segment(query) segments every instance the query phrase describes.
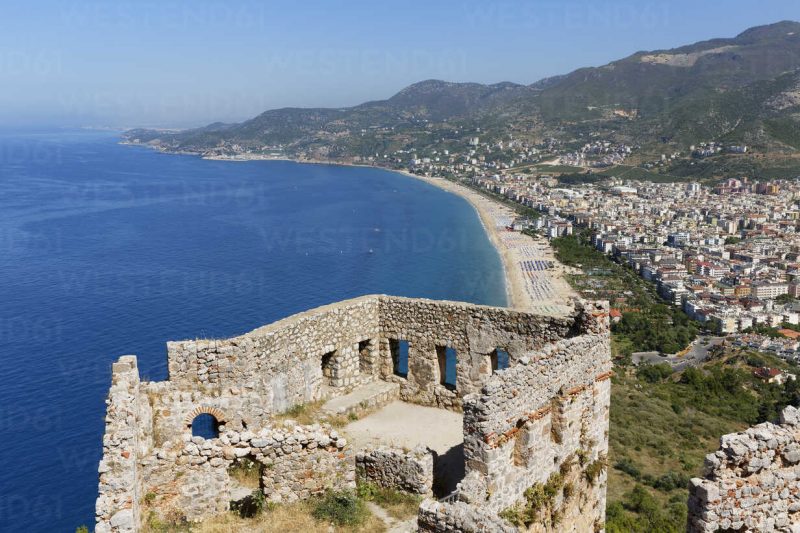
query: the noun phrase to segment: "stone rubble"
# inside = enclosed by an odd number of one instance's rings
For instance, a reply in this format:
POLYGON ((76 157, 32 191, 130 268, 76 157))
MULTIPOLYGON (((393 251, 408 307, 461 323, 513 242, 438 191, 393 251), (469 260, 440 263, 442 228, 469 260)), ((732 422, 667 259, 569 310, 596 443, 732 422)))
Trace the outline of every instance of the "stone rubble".
POLYGON ((800 411, 790 406, 782 411, 780 424, 762 423, 741 432, 723 436, 720 441, 720 450, 705 457, 705 477, 692 479, 690 485, 688 532, 740 531, 776 531, 800 533, 800 411))

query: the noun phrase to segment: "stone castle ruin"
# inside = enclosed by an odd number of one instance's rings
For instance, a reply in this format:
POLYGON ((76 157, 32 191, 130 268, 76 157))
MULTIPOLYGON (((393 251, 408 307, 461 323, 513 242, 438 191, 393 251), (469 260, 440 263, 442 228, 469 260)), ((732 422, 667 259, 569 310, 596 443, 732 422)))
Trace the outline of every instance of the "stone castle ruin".
POLYGON ((706 477, 692 479, 690 486, 688 531, 695 533, 707 532, 776 531, 800 533, 800 411, 791 406, 784 409, 779 424, 761 423, 742 432, 722 436, 720 450, 707 456, 705 463, 706 477))
POLYGON ((362 297, 311 310, 230 339, 171 342, 167 344, 169 378, 161 382, 141 381, 135 356, 123 356, 113 365, 96 507, 96 533, 138 531, 153 515, 162 520, 198 521, 223 512, 247 498, 253 488, 271 502, 291 502, 330 490, 353 489, 358 479, 426 496, 419 508, 418 526, 421 531, 516 531, 516 523, 538 531, 600 531, 604 524, 611 365, 608 310, 604 304, 579 302, 569 316, 546 316, 510 309, 380 295, 362 297), (319 422, 303 425, 289 419, 309 405, 319 409, 319 422), (245 487, 231 469, 244 463, 255 469, 255 484, 245 487), (532 508, 529 494, 546 488, 547 501, 532 508), (418 431, 426 420, 442 431, 418 431), (344 424, 326 423, 338 417, 344 424))

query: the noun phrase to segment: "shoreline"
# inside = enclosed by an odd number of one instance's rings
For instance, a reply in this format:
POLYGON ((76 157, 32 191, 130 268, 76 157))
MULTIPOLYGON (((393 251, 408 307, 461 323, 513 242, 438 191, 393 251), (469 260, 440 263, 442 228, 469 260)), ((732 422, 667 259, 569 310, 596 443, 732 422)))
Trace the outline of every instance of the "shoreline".
POLYGON ((120 144, 148 147, 164 154, 194 155, 206 160, 236 162, 263 161, 286 161, 301 164, 311 164, 379 169, 422 181, 441 190, 458 195, 470 204, 476 212, 486 235, 500 257, 503 270, 507 303, 507 308, 557 315, 568 314, 573 307, 572 300, 579 297, 562 276, 566 268, 558 262, 548 242, 542 238, 537 239, 506 230, 503 221, 512 221, 516 214, 513 210, 469 188, 444 178, 435 178, 417 175, 405 170, 391 169, 375 165, 312 159, 303 160, 287 157, 204 157, 199 153, 165 151, 146 144, 125 142, 120 144), (524 270, 523 261, 543 261, 553 263, 553 268, 536 272, 524 270), (533 247, 542 257, 532 252, 533 247))
POLYGON ((524 309, 528 307, 522 286, 522 282, 519 278, 519 272, 514 268, 507 249, 500 240, 495 220, 487 211, 486 206, 479 200, 491 201, 464 187, 453 182, 448 181, 443 178, 433 178, 416 175, 410 172, 399 170, 392 170, 396 173, 425 182, 442 190, 459 196, 468 202, 477 214, 484 231, 500 258, 504 276, 507 307, 519 309, 524 309))
MULTIPOLYGON (((509 308, 548 314, 568 314, 572 308, 571 300, 578 296, 560 275, 564 268, 556 259, 553 251, 548 242, 505 229, 504 220, 513 220, 517 215, 513 210, 467 187, 443 178, 434 178, 416 175, 406 171, 394 170, 392 171, 422 181, 463 198, 474 208, 489 239, 500 257, 506 281, 507 304, 509 308), (523 272, 522 262, 527 260, 551 261, 556 265, 553 269, 541 271, 540 280, 545 279, 553 285, 552 298, 544 299, 534 299, 528 288, 529 283, 535 282, 523 272), (525 243, 526 239, 543 253, 540 259, 528 259, 513 245, 515 241, 525 243)), ((530 250, 529 245, 524 250, 530 250)))

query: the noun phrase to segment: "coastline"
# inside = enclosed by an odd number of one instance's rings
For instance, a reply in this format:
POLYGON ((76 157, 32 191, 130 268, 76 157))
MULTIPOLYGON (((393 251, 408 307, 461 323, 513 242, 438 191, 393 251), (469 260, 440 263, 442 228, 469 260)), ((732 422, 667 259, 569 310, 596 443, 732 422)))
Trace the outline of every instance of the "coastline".
POLYGON ((416 175, 406 171, 392 170, 405 176, 417 179, 464 198, 476 211, 487 235, 500 256, 505 276, 508 307, 545 314, 568 314, 573 307, 568 302, 578 296, 566 282, 561 274, 564 267, 556 260, 553 250, 544 238, 536 239, 506 230, 506 225, 516 217, 516 213, 511 209, 475 191, 457 183, 441 178, 433 178, 416 175), (524 271, 522 261, 552 261, 554 268, 529 275, 524 271), (534 298, 534 291, 529 290, 531 283, 546 283, 552 286, 552 290, 546 291, 550 298, 534 298), (536 258, 528 257, 521 253, 523 248, 530 253, 532 247, 536 248, 536 258), (520 243, 527 243, 520 246, 514 246, 520 243))
POLYGON ((475 210, 487 236, 500 257, 504 275, 507 307, 544 314, 559 315, 568 314, 572 309, 572 300, 579 297, 562 276, 566 268, 558 262, 548 241, 542 237, 537 239, 506 230, 506 225, 517 216, 512 209, 460 184, 441 178, 435 178, 417 175, 405 170, 391 169, 373 165, 314 159, 298 159, 287 157, 240 156, 234 157, 210 157, 191 152, 170 152, 147 144, 126 142, 127 145, 149 147, 162 153, 184 155, 195 155, 207 160, 238 162, 257 161, 287 161, 296 163, 373 168, 377 168, 422 181, 450 193, 458 195, 468 202, 475 210), (535 271, 523 266, 538 261, 552 263, 553 268, 535 271))
POLYGON ((425 182, 447 192, 458 195, 467 201, 477 213, 484 231, 500 257, 504 274, 507 303, 507 308, 526 309, 530 308, 530 303, 524 293, 521 273, 515 266, 507 248, 501 241, 499 237, 497 219, 491 215, 487 204, 491 203, 495 206, 501 207, 499 204, 479 195, 479 194, 453 182, 448 181, 442 178, 433 178, 421 176, 402 170, 392 170, 396 173, 425 182))

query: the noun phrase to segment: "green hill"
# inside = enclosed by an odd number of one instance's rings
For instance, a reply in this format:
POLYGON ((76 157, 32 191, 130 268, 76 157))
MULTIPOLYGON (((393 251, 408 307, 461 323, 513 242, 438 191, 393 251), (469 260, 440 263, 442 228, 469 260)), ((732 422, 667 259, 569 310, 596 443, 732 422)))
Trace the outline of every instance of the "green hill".
POLYGON ((199 152, 235 144, 248 150, 280 145, 288 154, 330 158, 347 158, 412 147, 423 149, 435 142, 460 141, 479 130, 485 139, 512 131, 519 137, 577 139, 599 130, 605 136, 659 150, 663 144, 685 148, 688 144, 711 140, 748 143, 758 150, 792 154, 800 147, 800 23, 785 21, 770 25, 751 28, 732 38, 714 39, 669 50, 642 51, 600 67, 584 68, 526 86, 507 82, 489 85, 428 80, 409 86, 388 99, 340 109, 285 108, 268 111, 240 124, 216 124, 176 133, 135 130, 126 133, 127 139, 159 145, 162 149, 199 152))

